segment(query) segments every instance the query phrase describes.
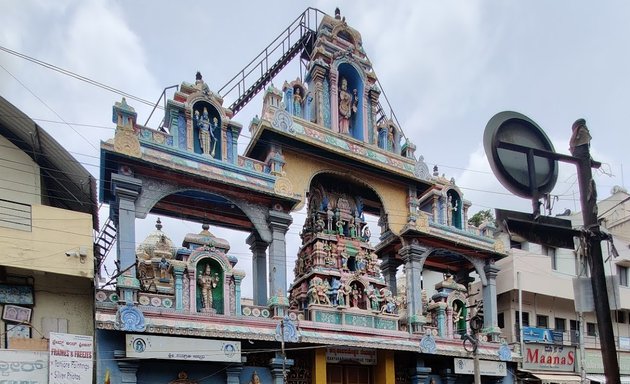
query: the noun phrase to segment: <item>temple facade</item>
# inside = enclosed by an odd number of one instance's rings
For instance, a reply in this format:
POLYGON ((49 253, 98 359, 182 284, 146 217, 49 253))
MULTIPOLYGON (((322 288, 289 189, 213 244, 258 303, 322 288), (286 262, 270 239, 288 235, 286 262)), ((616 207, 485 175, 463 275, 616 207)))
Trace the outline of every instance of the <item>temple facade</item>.
POLYGON ((480 358, 482 381, 511 383, 520 352, 504 342, 497 323, 496 278, 499 269, 494 262, 505 257, 503 243, 494 241, 491 227, 484 231, 467 227, 469 202, 453 180, 440 175, 437 167, 431 171, 398 125, 382 112, 376 74, 363 48, 361 35, 338 14, 322 18, 308 43, 307 76, 264 88, 262 112, 249 123, 250 141, 240 156, 237 143, 243 126, 234 120, 234 112, 197 72, 194 82, 183 82, 166 107, 164 125, 156 129, 140 125, 135 110, 123 99, 113 106, 114 138, 102 143, 100 199, 111 206, 110 218, 116 230, 118 270, 115 289, 105 287, 96 290, 97 383, 335 383, 420 383, 443 384, 473 382, 473 357, 480 358), (135 224, 150 213, 199 223, 199 230, 174 241, 160 222, 146 239, 136 239, 135 224), (239 270, 239 260, 230 253, 230 244, 210 232, 214 226, 246 232, 252 255, 252 277, 239 270), (286 232, 300 209, 306 212, 297 255, 287 255, 286 232), (243 279, 252 279, 254 298, 246 301, 240 296, 243 279), (472 300, 469 286, 472 281, 480 281, 482 300, 472 300), (287 257, 296 258, 293 270, 287 268, 287 257))

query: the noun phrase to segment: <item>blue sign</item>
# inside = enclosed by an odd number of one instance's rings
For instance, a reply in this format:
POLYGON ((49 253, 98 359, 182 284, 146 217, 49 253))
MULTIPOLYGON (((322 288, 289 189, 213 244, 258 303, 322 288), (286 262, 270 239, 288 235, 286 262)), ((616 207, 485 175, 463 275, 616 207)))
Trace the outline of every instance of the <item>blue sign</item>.
POLYGON ((555 331, 550 329, 544 328, 527 327, 523 327, 523 341, 526 342, 542 343, 553 344, 563 344, 563 333, 559 331, 555 331))

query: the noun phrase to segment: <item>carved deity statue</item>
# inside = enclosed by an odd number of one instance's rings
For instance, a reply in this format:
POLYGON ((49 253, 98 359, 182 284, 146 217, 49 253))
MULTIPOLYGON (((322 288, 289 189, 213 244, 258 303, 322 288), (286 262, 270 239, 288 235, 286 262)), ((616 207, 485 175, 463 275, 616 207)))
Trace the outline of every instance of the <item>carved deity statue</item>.
POLYGON ((302 100, 301 92, 299 87, 296 87, 293 96, 293 107, 294 115, 301 117, 302 115, 302 104, 303 98, 302 100))
POLYGON ((213 302, 212 294, 214 289, 216 288, 220 280, 218 273, 216 271, 213 275, 211 268, 208 263, 205 267, 204 272, 198 277, 197 281, 199 286, 201 290, 202 302, 204 312, 207 312, 211 310, 213 302))
POLYGON ((214 154, 216 146, 216 140, 215 136, 214 131, 218 124, 218 119, 215 117, 212 122, 210 121, 208 111, 205 106, 201 115, 197 109, 194 114, 194 119, 199 131, 199 140, 201 149, 203 154, 208 155, 214 157, 214 154))
POLYGON ((260 384, 261 382, 259 376, 256 371, 254 371, 248 384, 260 384))
POLYGON ((341 78, 341 87, 339 91, 339 132, 343 134, 349 134, 350 124, 350 119, 352 115, 353 105, 353 98, 352 94, 348 92, 347 85, 347 81, 345 78, 341 78))

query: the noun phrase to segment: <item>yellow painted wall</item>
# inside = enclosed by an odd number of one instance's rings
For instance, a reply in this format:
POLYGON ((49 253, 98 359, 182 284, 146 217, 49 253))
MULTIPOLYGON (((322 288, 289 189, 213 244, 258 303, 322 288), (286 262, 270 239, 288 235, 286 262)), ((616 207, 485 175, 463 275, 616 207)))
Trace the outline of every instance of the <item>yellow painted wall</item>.
POLYGON ((397 235, 406 223, 408 210, 406 205, 407 193, 407 188, 404 184, 385 181, 366 172, 350 167, 343 169, 341 165, 312 157, 284 148, 283 151, 286 163, 284 169, 286 173, 286 177, 291 181, 293 188, 293 192, 301 194, 303 199, 302 204, 306 203, 304 200, 312 179, 316 174, 326 171, 339 175, 343 175, 349 179, 362 184, 369 185, 381 199, 387 213, 391 230, 397 235))
POLYGON ((42 205, 33 205, 32 210, 32 224, 31 231, 26 231, 0 227, 0 265, 56 273, 63 275, 77 276, 92 279, 94 274, 92 220, 91 215, 42 205), (77 256, 67 257, 65 251, 78 251, 81 246, 87 248, 87 256, 83 261, 77 256))
POLYGON ((0 169, 2 170, 0 180, 0 199, 13 201, 28 204, 41 204, 41 199, 40 168, 28 155, 4 137, 0 135, 0 169))

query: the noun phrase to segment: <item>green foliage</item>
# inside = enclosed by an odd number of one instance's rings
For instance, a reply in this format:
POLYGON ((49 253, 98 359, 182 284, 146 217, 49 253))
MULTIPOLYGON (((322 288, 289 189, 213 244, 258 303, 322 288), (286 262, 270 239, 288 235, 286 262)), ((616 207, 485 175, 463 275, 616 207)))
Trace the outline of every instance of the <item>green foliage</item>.
POLYGON ((468 220, 468 224, 473 226, 478 227, 484 222, 488 221, 489 222, 495 223, 495 219, 493 213, 491 209, 485 209, 487 210, 482 210, 476 213, 468 220))

